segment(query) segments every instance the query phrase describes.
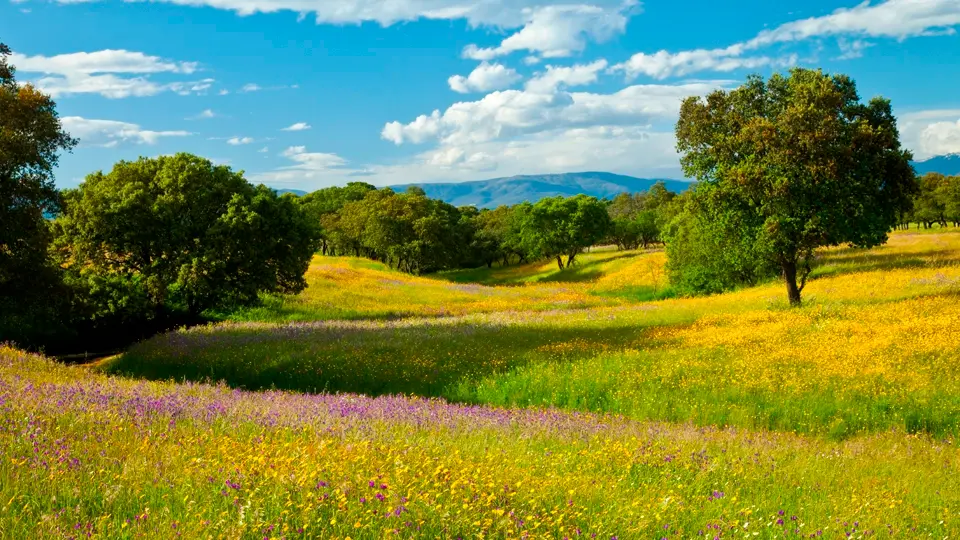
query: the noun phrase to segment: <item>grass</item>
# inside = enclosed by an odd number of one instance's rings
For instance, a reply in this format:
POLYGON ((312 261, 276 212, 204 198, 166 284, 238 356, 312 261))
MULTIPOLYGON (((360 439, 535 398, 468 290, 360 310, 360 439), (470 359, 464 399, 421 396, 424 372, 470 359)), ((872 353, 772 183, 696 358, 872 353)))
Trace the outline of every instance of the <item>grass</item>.
POLYGON ((841 442, 792 434, 633 421, 618 416, 560 412, 548 409, 503 409, 463 406, 423 398, 304 395, 273 391, 252 394, 220 386, 139 381, 105 376, 89 369, 69 368, 7 348, 0 353, 0 538, 479 538, 600 538, 859 537, 950 537, 960 531, 960 462, 955 444, 888 431, 841 442))
MULTIPOLYGON (((384 310, 403 303, 406 289, 423 283, 422 304, 406 305, 420 316, 391 320, 232 323, 192 329, 159 337, 135 347, 105 367, 108 372, 155 379, 220 380, 240 388, 422 395, 467 403, 506 406, 548 406, 625 415, 636 419, 777 430, 839 438, 894 429, 949 437, 960 435, 960 331, 960 234, 953 231, 937 234, 896 233, 889 245, 871 251, 840 249, 824 251, 803 309, 787 309, 780 283, 707 298, 631 302, 623 291, 654 285, 663 273, 663 254, 600 252, 584 257, 583 267, 600 274, 566 291, 581 300, 572 303, 556 293, 552 272, 542 265, 469 272, 470 278, 513 285, 471 285, 450 289, 458 275, 446 275, 443 280, 400 276, 382 288, 343 289, 336 295, 378 295, 384 310), (449 300, 431 307, 453 315, 442 316, 425 308, 428 298, 449 300)), ((382 268, 349 260, 335 260, 330 268, 348 268, 353 282, 369 283, 391 274, 382 268)), ((304 303, 334 285, 323 262, 316 263, 304 303)), ((368 310, 365 301, 346 306, 356 311, 368 310)))
POLYGON ((616 538, 955 537, 960 527, 960 230, 896 232, 888 245, 872 250, 823 250, 801 308, 788 308, 782 284, 774 283, 707 298, 673 298, 664 278, 662 252, 593 252, 567 273, 539 264, 411 278, 371 262, 343 258, 314 260, 307 292, 234 316, 237 320, 160 335, 92 368, 70 368, 10 349, 0 348, 0 538, 462 538, 616 538))

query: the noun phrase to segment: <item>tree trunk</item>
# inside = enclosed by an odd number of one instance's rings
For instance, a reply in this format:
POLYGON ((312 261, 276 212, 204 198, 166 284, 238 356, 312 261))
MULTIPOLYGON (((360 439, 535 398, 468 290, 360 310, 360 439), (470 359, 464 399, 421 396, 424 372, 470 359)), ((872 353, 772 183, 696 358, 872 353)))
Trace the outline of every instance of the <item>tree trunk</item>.
POLYGON ((786 284, 789 301, 792 306, 799 306, 801 303, 801 294, 797 282, 797 264, 793 261, 782 263, 782 275, 786 284))
POLYGON ((559 269, 562 270, 564 269, 564 264, 561 256, 557 254, 556 258, 558 265, 559 269))
POLYGON ((566 267, 569 268, 571 267, 575 259, 576 255, 576 253, 575 253, 568 256, 568 261, 567 259, 566 267))

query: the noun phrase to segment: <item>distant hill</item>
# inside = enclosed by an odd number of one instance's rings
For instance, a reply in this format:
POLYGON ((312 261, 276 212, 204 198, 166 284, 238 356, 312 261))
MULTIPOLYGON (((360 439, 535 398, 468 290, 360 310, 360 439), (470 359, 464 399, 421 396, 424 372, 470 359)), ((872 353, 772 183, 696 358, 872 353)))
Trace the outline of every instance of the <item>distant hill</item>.
POLYGON ((917 172, 922 175, 931 172, 937 172, 949 176, 960 175, 960 153, 935 157, 927 160, 913 163, 917 172))
MULTIPOLYGON (((517 176, 487 180, 456 183, 434 183, 391 186, 395 191, 400 192, 413 185, 421 187, 429 197, 443 200, 456 206, 472 206, 492 208, 503 205, 511 205, 526 201, 535 202, 543 198, 560 195, 571 196, 583 193, 600 198, 606 197, 611 198, 622 192, 638 192, 647 190, 660 179, 645 179, 603 172, 585 172, 545 175, 517 176)), ((668 189, 677 192, 684 191, 690 186, 690 182, 662 179, 668 189)))
POLYGON ((287 193, 291 193, 297 196, 303 196, 309 193, 306 191, 294 189, 273 189, 279 195, 283 195, 287 193))

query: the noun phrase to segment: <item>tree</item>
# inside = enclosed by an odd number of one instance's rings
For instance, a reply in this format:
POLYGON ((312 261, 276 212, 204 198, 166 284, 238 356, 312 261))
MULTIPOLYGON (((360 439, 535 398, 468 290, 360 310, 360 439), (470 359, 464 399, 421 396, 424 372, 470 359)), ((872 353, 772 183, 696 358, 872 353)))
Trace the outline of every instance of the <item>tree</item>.
POLYGON ((63 310, 52 302, 61 296, 59 272, 49 261, 47 251, 51 236, 46 217, 59 211, 60 197, 53 181, 59 152, 72 150, 76 143, 62 128, 53 99, 29 85, 20 86, 15 79, 15 68, 7 62, 12 51, 0 42, 0 340, 32 341, 37 333, 47 333, 51 328, 50 314, 63 310))
POLYGON ((683 171, 701 182, 696 195, 703 205, 729 222, 736 222, 754 250, 777 266, 786 284, 790 304, 799 305, 816 248, 844 244, 870 248, 885 242, 900 213, 909 206, 917 188, 910 152, 901 148, 897 126, 889 101, 879 97, 862 104, 854 82, 850 77, 797 68, 787 76, 776 74, 767 81, 752 75, 744 85, 732 91, 716 91, 703 99, 694 97, 684 100, 676 130, 683 171))
POLYGON ((158 316, 163 313, 180 312, 196 316, 209 309, 226 309, 254 304, 262 292, 297 293, 306 286, 304 275, 317 244, 315 227, 290 197, 279 197, 272 189, 247 183, 242 174, 187 153, 129 162, 121 161, 107 175, 100 172, 89 175, 79 188, 66 192, 64 213, 55 221, 58 252, 73 281, 84 285, 93 304, 91 316, 117 319, 158 316))
POLYGON ((947 178, 940 188, 940 192, 945 211, 945 217, 954 224, 954 226, 960 227, 960 176, 952 176, 947 178))
POLYGON ((350 182, 344 187, 335 186, 316 191, 295 199, 319 230, 320 240, 320 250, 325 255, 332 252, 332 242, 330 236, 330 231, 323 226, 323 222, 332 214, 338 212, 349 202, 362 200, 368 192, 377 189, 370 184, 359 182, 350 182))
POLYGON ((605 204, 593 197, 581 195, 569 198, 559 197, 546 198, 533 205, 523 232, 531 246, 531 251, 545 258, 555 258, 560 269, 569 268, 575 260, 576 256, 608 235, 611 227, 611 221, 605 204), (568 257, 564 263, 563 256, 568 257))
POLYGON ((914 202, 912 218, 918 222, 918 228, 921 223, 929 230, 935 223, 946 227, 947 217, 946 219, 948 201, 946 195, 947 185, 947 177, 939 173, 932 172, 925 175, 919 179, 919 192, 914 202))

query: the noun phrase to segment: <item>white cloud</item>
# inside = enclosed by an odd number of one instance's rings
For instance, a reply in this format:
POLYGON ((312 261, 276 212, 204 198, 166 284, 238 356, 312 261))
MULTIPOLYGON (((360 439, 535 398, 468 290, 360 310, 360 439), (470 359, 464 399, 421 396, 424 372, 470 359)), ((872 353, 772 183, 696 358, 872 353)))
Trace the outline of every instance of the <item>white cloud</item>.
MULTIPOLYGON (((157 0, 158 2, 197 7, 207 7, 233 11, 243 16, 259 13, 293 12, 305 18, 311 14, 317 24, 353 24, 365 22, 374 22, 387 26, 400 22, 422 19, 445 20, 466 20, 472 27, 483 26, 503 28, 516 28, 522 26, 528 17, 528 11, 541 5, 555 3, 556 0, 396 0, 388 2, 381 0, 157 0)), ((613 10, 620 10, 625 6, 635 5, 635 0, 588 0, 590 5, 613 10)), ((61 4, 69 4, 83 2, 96 2, 100 0, 53 0, 61 4)))
MULTIPOLYGON (((170 4, 231 10, 243 16, 259 13, 294 12, 302 19, 312 16, 317 24, 357 24, 365 22, 374 22, 387 26, 400 22, 423 19, 440 20, 465 20, 472 27, 485 27, 502 30, 520 29, 508 37, 487 55, 479 54, 486 60, 518 50, 537 51, 548 57, 568 56, 584 49, 587 40, 602 41, 624 31, 629 14, 638 11, 639 0, 392 0, 388 2, 381 0, 154 0, 170 4)), ((62 4, 104 1, 100 0, 53 0, 62 4)))
POLYGON ((217 117, 217 115, 212 109, 206 109, 198 114, 194 116, 188 118, 188 120, 211 119, 217 117))
POLYGON ((947 154, 960 153, 960 109, 937 109, 929 110, 915 111, 899 115, 899 124, 902 143, 914 152, 916 158, 920 160, 947 154))
POLYGON ((447 80, 451 89, 459 93, 484 92, 506 88, 519 81, 521 77, 514 69, 506 67, 498 63, 491 64, 484 61, 466 77, 459 75, 452 76, 447 80))
POLYGON ((308 123, 304 122, 299 122, 287 127, 282 129, 281 131, 303 131, 308 130, 312 128, 308 123))
POLYGON ((871 44, 861 39, 848 40, 849 36, 860 38, 864 37, 905 39, 910 37, 943 34, 954 34, 960 22, 960 0, 888 0, 884 2, 872 2, 868 0, 852 8, 841 8, 828 15, 790 22, 769 30, 764 30, 751 40, 719 49, 703 49, 675 52, 663 50, 652 54, 638 53, 625 62, 616 65, 612 69, 625 72, 629 80, 642 74, 657 79, 686 75, 702 71, 727 72, 739 69, 753 69, 769 66, 785 67, 796 64, 798 56, 794 55, 776 57, 764 56, 749 56, 748 53, 776 44, 797 42, 815 38, 837 37, 841 53, 840 59, 859 58, 871 44))
POLYGON ((468 45, 463 52, 464 57, 479 60, 488 60, 517 51, 532 51, 549 58, 570 56, 585 49, 588 39, 601 42, 609 39, 625 30, 628 18, 624 13, 638 3, 626 0, 616 9, 605 8, 597 5, 577 4, 540 6, 524 10, 525 20, 522 28, 502 41, 499 46, 491 48, 480 48, 475 45, 468 45))
POLYGON ((245 93, 256 92, 262 90, 262 87, 254 83, 248 83, 242 87, 240 91, 245 93))
POLYGON ((257 153, 268 153, 269 151, 269 147, 266 147, 266 146, 257 151, 259 152, 257 153))
POLYGON ((767 56, 749 57, 741 57, 746 50, 743 45, 736 45, 723 49, 700 49, 673 53, 663 50, 653 54, 637 53, 625 62, 614 66, 611 70, 624 72, 629 80, 641 75, 660 80, 676 76, 683 76, 702 71, 727 72, 739 69, 754 69, 767 66, 789 66, 797 63, 797 55, 773 58, 767 56))
POLYGON ((438 110, 428 115, 422 115, 410 123, 391 122, 385 125, 381 133, 381 137, 398 145, 409 142, 415 144, 434 139, 447 146, 457 146, 469 143, 477 143, 561 128, 586 127, 593 125, 638 125, 655 121, 671 121, 678 112, 682 98, 694 95, 702 95, 724 85, 727 81, 706 81, 675 85, 641 85, 631 86, 613 94, 598 94, 586 92, 569 92, 551 88, 545 83, 537 83, 536 91, 512 90, 493 92, 477 101, 455 103, 442 113, 438 110))
POLYGON ((960 117, 956 121, 952 122, 948 121, 938 122, 929 125, 921 132, 920 139, 921 148, 924 156, 933 156, 960 153, 960 117))
POLYGON ((23 73, 36 73, 44 76, 31 80, 35 85, 55 97, 73 94, 94 93, 110 98, 117 98, 150 96, 169 91, 185 95, 204 92, 210 88, 214 81, 210 79, 164 83, 156 83, 147 76, 160 73, 191 74, 198 70, 198 64, 194 62, 177 62, 126 50, 105 50, 94 52, 83 52, 63 54, 50 57, 38 55, 32 56, 13 54, 10 61, 23 73))
POLYGON ((860 58, 864 56, 864 51, 873 46, 873 44, 859 39, 849 40, 845 38, 838 38, 838 47, 840 48, 841 54, 838 58, 840 60, 850 60, 860 58))
POLYGON ((170 137, 182 137, 192 135, 186 131, 154 131, 142 129, 139 125, 125 122, 108 120, 90 119, 74 116, 61 118, 64 129, 74 137, 79 138, 81 146, 114 147, 122 143, 147 144, 156 144, 161 138, 170 137))
POLYGON ((130 73, 140 74, 168 72, 192 74, 199 68, 196 62, 175 62, 137 52, 122 50, 104 50, 95 52, 81 52, 57 55, 52 57, 12 54, 12 62, 20 71, 54 74, 67 74, 130 73))
POLYGON ((344 183, 362 175, 363 180, 380 186, 418 182, 463 181, 521 174, 561 173, 577 170, 605 170, 650 177, 677 177, 679 169, 673 134, 669 131, 654 131, 640 126, 608 126, 600 125, 583 128, 561 128, 523 136, 507 141, 501 140, 442 147, 422 153, 396 164, 355 167, 334 154, 312 154, 303 147, 291 147, 282 155, 294 161, 295 165, 251 175, 251 181, 310 189, 344 183))
POLYGON ((910 37, 947 33, 954 34, 956 25, 960 25, 960 3, 956 0, 889 0, 882 2, 866 1, 852 8, 841 8, 828 15, 791 22, 761 33, 745 45, 749 48, 756 48, 777 43, 801 41, 809 38, 847 35, 904 39, 910 37))
POLYGON ((608 64, 606 60, 601 59, 588 64, 580 64, 572 66, 559 67, 551 65, 546 66, 546 71, 538 74, 527 82, 525 87, 528 92, 551 92, 561 85, 568 87, 587 85, 597 81, 599 72, 606 68, 608 64))
POLYGON ((227 140, 227 143, 230 145, 236 146, 249 144, 254 142, 254 139, 249 137, 232 137, 227 140))

